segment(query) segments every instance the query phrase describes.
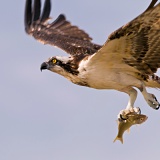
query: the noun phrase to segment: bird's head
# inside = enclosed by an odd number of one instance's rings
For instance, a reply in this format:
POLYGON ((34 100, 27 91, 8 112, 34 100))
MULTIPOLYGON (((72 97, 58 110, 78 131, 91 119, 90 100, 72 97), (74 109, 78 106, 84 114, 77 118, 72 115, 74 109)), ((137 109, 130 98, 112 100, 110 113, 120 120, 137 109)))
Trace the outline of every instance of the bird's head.
POLYGON ((72 59, 74 58, 70 57, 65 57, 55 56, 48 59, 48 60, 42 63, 40 69, 41 71, 46 69, 51 71, 54 72, 55 72, 67 78, 67 76, 71 74, 75 74, 76 72, 74 68, 73 69, 72 59))

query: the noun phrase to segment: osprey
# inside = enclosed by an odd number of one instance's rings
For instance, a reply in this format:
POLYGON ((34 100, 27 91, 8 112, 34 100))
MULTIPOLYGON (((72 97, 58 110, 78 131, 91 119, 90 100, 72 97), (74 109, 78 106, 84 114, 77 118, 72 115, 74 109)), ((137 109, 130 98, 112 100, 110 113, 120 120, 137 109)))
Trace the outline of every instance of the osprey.
POLYGON ((60 48, 70 55, 69 57, 54 56, 43 62, 40 69, 42 70, 46 69, 59 74, 70 80, 72 82, 79 85, 99 89, 114 89, 121 92, 124 92, 129 95, 129 101, 127 107, 119 113, 123 113, 134 112, 139 113, 139 110, 134 105, 137 95, 137 91, 133 88, 138 88, 149 106, 155 109, 159 109, 160 104, 154 95, 147 92, 146 87, 160 88, 160 78, 155 74, 160 66, 160 4, 154 5, 157 0, 153 0, 147 10, 134 19, 111 34, 103 46, 91 42, 92 38, 84 31, 73 25, 67 20, 63 14, 60 14, 56 20, 50 23, 48 22, 51 9, 51 4, 50 0, 45 0, 43 11, 41 12, 41 0, 34 0, 34 4, 32 4, 32 0, 26 0, 25 15, 25 29, 26 33, 32 36, 37 40, 45 44, 49 44, 60 48))

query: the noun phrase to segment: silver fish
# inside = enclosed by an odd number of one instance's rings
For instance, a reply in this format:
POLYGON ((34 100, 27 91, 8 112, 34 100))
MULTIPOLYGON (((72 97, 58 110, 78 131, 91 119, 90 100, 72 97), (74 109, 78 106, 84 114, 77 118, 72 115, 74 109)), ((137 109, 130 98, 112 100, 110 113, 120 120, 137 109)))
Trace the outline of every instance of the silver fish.
POLYGON ((142 114, 138 114, 134 112, 129 112, 131 113, 126 114, 126 120, 123 120, 119 121, 118 119, 118 133, 116 137, 113 142, 117 141, 115 140, 120 140, 123 145, 123 135, 126 130, 130 130, 129 129, 132 125, 141 124, 146 121, 148 117, 147 116, 142 114))

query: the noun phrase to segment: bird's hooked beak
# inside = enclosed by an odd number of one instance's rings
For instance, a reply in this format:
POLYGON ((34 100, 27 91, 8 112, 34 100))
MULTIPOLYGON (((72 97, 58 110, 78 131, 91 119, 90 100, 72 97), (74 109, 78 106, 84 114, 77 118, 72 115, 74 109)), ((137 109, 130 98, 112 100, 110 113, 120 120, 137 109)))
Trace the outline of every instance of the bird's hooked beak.
POLYGON ((48 69, 48 63, 44 62, 43 62, 40 67, 40 69, 41 71, 45 69, 48 69))

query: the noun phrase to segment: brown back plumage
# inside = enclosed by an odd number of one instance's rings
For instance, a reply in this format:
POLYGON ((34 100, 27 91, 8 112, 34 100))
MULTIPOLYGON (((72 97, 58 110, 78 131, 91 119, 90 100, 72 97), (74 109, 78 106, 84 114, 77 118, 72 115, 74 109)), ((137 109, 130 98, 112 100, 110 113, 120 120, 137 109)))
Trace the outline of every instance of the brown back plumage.
POLYGON ((149 74, 151 75, 156 72, 159 67, 160 69, 160 59, 159 61, 160 53, 160 46, 159 48, 160 40, 160 4, 157 4, 159 5, 149 7, 148 9, 136 18, 112 33, 109 37, 106 43, 106 44, 117 39, 125 39, 126 47, 125 45, 125 50, 124 50, 126 54, 123 59, 125 63, 126 63, 131 66, 134 67, 143 73, 149 74))

